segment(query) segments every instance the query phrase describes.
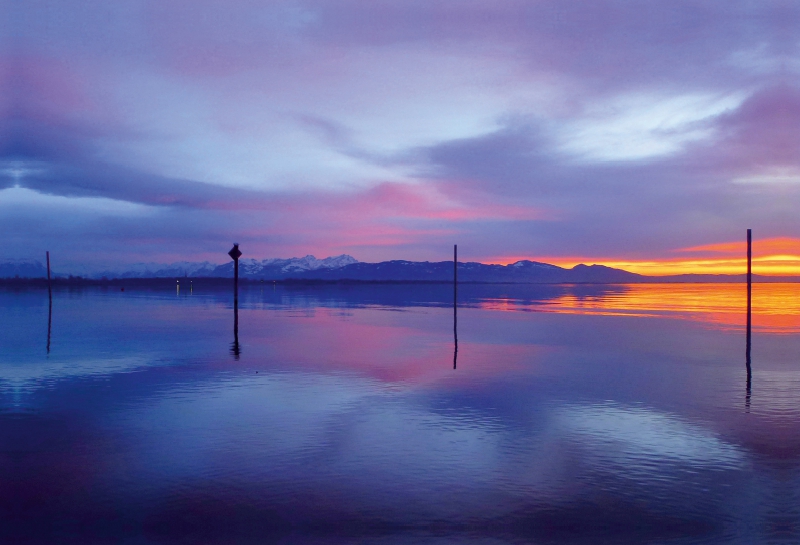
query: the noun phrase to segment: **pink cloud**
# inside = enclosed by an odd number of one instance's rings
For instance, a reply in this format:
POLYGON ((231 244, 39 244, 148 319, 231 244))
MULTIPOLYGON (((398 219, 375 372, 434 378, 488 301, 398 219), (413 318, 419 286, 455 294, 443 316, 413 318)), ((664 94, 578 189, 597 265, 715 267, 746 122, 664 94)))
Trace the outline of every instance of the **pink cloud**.
POLYGON ((732 181, 775 175, 789 179, 800 171, 800 91, 790 62, 797 57, 796 6, 783 2, 652 3, 644 7, 614 0, 559 2, 451 0, 262 2, 254 0, 104 4, 78 1, 59 4, 15 3, 20 24, 0 65, 4 95, 0 162, 31 161, 44 173, 23 181, 25 187, 53 195, 114 199, 145 204, 154 210, 149 221, 87 217, 71 209, 45 221, 35 209, 25 218, 0 218, 6 251, 15 255, 59 232, 58 244, 100 247, 161 255, 163 243, 191 258, 239 238, 262 256, 359 251, 359 259, 430 258, 457 239, 468 243, 474 260, 486 256, 593 256, 670 257, 672 249, 734 239, 746 223, 764 237, 797 237, 798 185, 765 186, 732 181), (640 160, 581 162, 561 152, 560 143, 574 121, 592 117, 592 107, 631 93, 652 96, 749 96, 739 107, 697 122, 702 137, 672 153, 640 160), (451 115, 435 116, 460 92, 470 98, 451 115), (477 128, 463 122, 473 107, 482 111, 477 128), (284 127, 293 134, 279 153, 270 146, 284 142, 284 127), (318 120, 316 131, 301 119, 318 120), (337 178, 328 169, 344 165, 337 178))

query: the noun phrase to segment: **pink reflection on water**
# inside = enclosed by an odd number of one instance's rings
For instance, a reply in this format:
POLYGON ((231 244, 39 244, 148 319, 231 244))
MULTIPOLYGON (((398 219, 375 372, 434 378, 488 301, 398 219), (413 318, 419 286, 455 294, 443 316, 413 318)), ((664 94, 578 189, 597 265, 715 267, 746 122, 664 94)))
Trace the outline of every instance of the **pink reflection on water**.
MULTIPOLYGON (((247 350, 293 370, 354 373, 388 383, 411 382, 418 384, 430 383, 453 376, 454 343, 450 310, 439 309, 391 311, 383 309, 359 309, 354 312, 325 308, 317 308, 299 315, 296 311, 266 312, 251 309, 240 311, 240 323, 252 330, 271 331, 269 335, 241 332, 242 337, 249 340, 247 350)), ((459 341, 458 369, 469 372, 471 379, 524 368, 544 348, 533 345, 499 344, 486 345, 479 342, 459 341)))

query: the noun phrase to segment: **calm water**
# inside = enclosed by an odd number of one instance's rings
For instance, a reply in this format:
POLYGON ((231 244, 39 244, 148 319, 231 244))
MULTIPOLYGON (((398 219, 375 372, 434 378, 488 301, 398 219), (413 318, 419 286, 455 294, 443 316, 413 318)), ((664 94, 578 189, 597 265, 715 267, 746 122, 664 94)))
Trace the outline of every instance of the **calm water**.
POLYGON ((800 531, 800 285, 755 285, 753 293, 752 379, 749 388, 745 364, 745 288, 740 285, 673 285, 592 287, 460 286, 457 322, 458 349, 455 353, 452 292, 449 286, 247 287, 240 292, 236 346, 232 293, 196 286, 191 291, 101 290, 54 291, 48 355, 48 297, 44 290, 0 290, 0 543, 425 543, 492 544, 517 543, 798 543, 800 531))

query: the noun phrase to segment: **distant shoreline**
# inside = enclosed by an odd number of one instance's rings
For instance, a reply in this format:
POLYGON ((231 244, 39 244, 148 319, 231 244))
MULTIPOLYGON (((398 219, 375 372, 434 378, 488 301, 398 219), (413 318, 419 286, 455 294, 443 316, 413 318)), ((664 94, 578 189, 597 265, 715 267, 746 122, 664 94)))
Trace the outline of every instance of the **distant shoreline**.
MULTIPOLYGON (((507 265, 447 261, 435 262, 420 262, 397 260, 374 263, 350 262, 340 266, 343 259, 355 260, 345 255, 319 260, 310 256, 286 260, 242 263, 239 268, 239 279, 244 284, 268 282, 300 285, 355 284, 452 284, 456 266, 459 284, 584 285, 611 285, 649 283, 743 283, 747 281, 743 266, 740 274, 675 274, 645 275, 597 264, 579 264, 569 269, 546 263, 524 260, 507 265)), ((214 285, 231 281, 234 274, 233 261, 213 267, 207 263, 140 264, 124 270, 91 271, 83 270, 78 274, 55 270, 56 283, 67 285, 117 285, 121 283, 143 285, 162 285, 180 280, 214 285)), ((25 265, 8 263, 0 265, 0 285, 27 283, 33 285, 46 281, 47 271, 39 262, 25 265)), ((800 275, 778 274, 765 275, 755 274, 752 279, 758 283, 800 283, 800 275)))

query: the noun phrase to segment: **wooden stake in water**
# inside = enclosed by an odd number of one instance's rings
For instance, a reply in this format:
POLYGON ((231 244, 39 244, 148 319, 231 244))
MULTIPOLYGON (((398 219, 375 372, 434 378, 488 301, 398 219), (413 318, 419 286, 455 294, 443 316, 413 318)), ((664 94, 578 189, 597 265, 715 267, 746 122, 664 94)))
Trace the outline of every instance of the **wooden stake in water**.
POLYGON ((751 317, 752 295, 752 230, 747 228, 747 360, 749 365, 750 358, 751 338, 751 317))
POLYGON ((238 284, 239 270, 238 261, 242 254, 242 253, 239 249, 239 244, 234 242, 233 248, 227 253, 234 261, 234 289, 235 297, 239 298, 238 297, 238 284))
POLYGON ((747 307, 746 330, 746 397, 745 401, 746 409, 748 412, 750 408, 752 369, 751 368, 751 327, 752 293, 752 230, 747 228, 747 307))
POLYGON ((48 355, 50 353, 51 337, 52 313, 52 298, 51 279, 50 260, 49 251, 46 251, 47 274, 48 284, 48 297, 49 301, 48 314, 48 323, 47 342, 46 349, 48 355))
POLYGON ((46 251, 47 274, 48 285, 48 289, 50 293, 51 291, 51 279, 50 260, 49 251, 46 251))
POLYGON ((454 245, 454 353, 453 368, 456 369, 457 367, 458 339, 457 336, 457 262, 457 245, 454 245))
POLYGON ((231 347, 231 352, 235 359, 238 360, 241 352, 238 336, 238 279, 239 273, 238 260, 243 253, 239 250, 239 243, 234 243, 233 247, 227 254, 234 260, 234 341, 231 347))

